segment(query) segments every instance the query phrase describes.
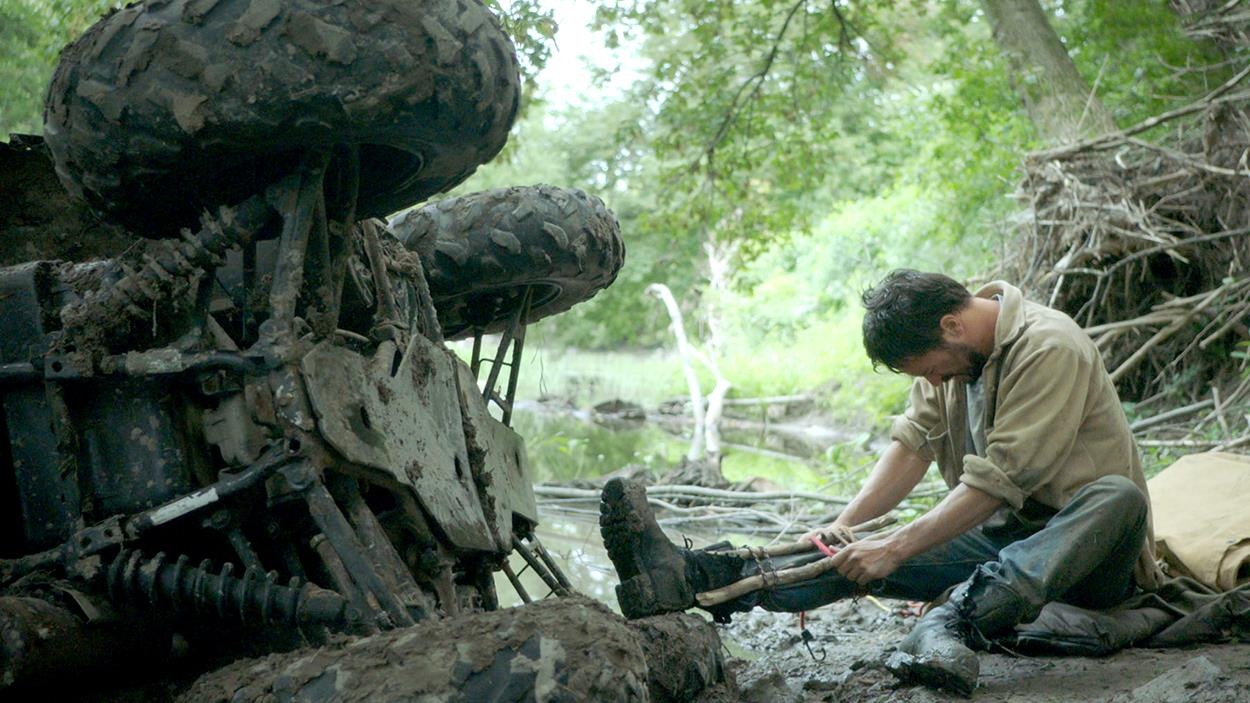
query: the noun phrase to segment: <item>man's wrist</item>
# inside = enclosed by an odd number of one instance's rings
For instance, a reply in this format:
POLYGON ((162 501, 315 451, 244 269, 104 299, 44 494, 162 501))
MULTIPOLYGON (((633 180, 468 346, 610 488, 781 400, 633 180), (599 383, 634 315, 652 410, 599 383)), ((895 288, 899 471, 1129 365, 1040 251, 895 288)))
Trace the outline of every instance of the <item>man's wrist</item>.
POLYGON ((848 530, 864 521, 860 520, 852 520, 853 512, 849 508, 839 514, 829 526, 831 528, 836 528, 840 527, 848 530))
POLYGON ((910 548, 905 529, 894 533, 884 539, 884 545, 891 558, 900 563, 914 556, 910 548))

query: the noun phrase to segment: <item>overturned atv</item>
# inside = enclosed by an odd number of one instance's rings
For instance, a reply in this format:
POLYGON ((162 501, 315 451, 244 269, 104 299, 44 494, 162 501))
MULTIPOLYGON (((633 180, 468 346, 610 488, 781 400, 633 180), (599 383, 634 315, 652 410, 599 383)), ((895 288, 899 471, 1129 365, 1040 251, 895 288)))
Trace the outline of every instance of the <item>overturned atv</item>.
POLYGON ((132 5, 101 20, 65 51, 48 94, 45 135, 0 145, 4 251, 41 251, 41 258, 0 270, 0 692, 74 682, 65 678, 150 668, 187 649, 209 661, 321 642, 340 634, 365 635, 497 609, 493 575, 502 570, 527 600, 508 559, 514 553, 558 595, 572 589, 534 534, 537 515, 523 443, 509 425, 526 325, 590 297, 613 281, 625 255, 615 219, 599 200, 578 191, 550 187, 514 188, 444 200, 387 223, 379 218, 458 184, 501 148, 519 105, 515 53, 497 20, 477 2, 462 0, 175 0, 132 5), (52 183, 52 169, 77 200, 43 208, 24 187, 52 183), (88 223, 100 245, 81 250, 66 222, 88 223), (473 355, 466 364, 442 342, 473 337, 473 355), (500 335, 493 351, 484 349, 488 332, 500 335))

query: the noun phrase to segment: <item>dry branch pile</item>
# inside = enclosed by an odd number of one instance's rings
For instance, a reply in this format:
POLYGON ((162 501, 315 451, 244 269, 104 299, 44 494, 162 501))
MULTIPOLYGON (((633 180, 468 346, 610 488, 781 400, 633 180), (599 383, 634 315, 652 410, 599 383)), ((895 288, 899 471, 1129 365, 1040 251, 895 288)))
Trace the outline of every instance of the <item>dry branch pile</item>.
MULTIPOLYGON (((1031 213, 1016 257, 1006 262, 1003 276, 1020 281, 1032 296, 1072 315, 1095 339, 1124 398, 1142 402, 1165 391, 1183 394, 1171 403, 1211 399, 1226 406, 1244 406, 1250 394, 1244 379, 1246 364, 1237 362, 1232 353, 1250 337, 1250 112, 1249 65, 1198 102, 1154 117, 1121 132, 1033 154, 1027 159, 1021 193, 1031 213)), ((1250 8, 1237 1, 1174 0, 1193 35, 1243 48, 1250 46, 1250 8)), ((1246 65, 1244 52, 1230 51, 1228 65, 1246 65)))
MULTIPOLYGON (((846 503, 847 499, 807 493, 777 492, 764 493, 715 489, 692 485, 661 485, 648 487, 648 501, 656 511, 661 525, 679 530, 696 530, 701 527, 713 530, 726 530, 742 534, 769 535, 775 539, 792 538, 813 527, 830 523, 846 503)), ((559 513, 567 517, 597 518, 601 490, 551 485, 536 485, 535 491, 541 511, 559 513)))
MULTIPOLYGON (((792 539, 812 528, 829 525, 850 499, 817 493, 796 491, 771 491, 765 492, 717 489, 694 485, 666 485, 647 486, 648 502, 657 513, 658 522, 663 526, 679 530, 706 530, 767 537, 774 543, 792 539)), ((540 509, 547 513, 557 513, 570 518, 597 519, 601 489, 549 484, 541 484, 534 487, 540 509)), ((909 517, 925 510, 936 495, 945 492, 930 483, 921 483, 898 508, 909 517)))
POLYGON ((1233 49, 1250 46, 1250 8, 1241 0, 1171 0, 1171 4, 1178 14, 1186 20, 1186 33, 1196 39, 1210 41, 1218 45, 1233 49))

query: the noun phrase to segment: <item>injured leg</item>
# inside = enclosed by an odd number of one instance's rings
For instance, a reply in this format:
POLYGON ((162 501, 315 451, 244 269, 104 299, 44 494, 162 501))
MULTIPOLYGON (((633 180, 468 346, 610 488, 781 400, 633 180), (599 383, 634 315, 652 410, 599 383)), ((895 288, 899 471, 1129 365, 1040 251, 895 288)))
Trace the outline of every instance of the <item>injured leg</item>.
MULTIPOLYGON (((600 521, 603 540, 621 581, 616 590, 622 612, 630 619, 700 606, 721 618, 731 612, 750 609, 751 605, 736 607, 730 602, 759 590, 796 584, 813 579, 832 570, 832 563, 818 554, 814 543, 792 543, 769 548, 744 548, 719 552, 679 548, 670 541, 659 526, 648 503, 644 485, 617 477, 609 481, 603 489, 600 521), (793 568, 771 569, 773 556, 794 564, 793 568)), ((863 533, 888 523, 883 520, 855 528, 863 533)))

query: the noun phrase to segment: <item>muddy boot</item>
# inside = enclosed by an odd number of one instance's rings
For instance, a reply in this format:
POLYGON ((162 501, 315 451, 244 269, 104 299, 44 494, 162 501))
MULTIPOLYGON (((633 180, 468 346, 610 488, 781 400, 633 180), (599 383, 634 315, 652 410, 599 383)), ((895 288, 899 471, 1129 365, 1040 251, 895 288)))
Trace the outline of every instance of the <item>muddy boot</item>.
POLYGON ((622 613, 630 619, 684 610, 695 605, 695 594, 726 585, 740 579, 743 561, 737 557, 681 549, 671 543, 660 528, 647 502, 645 489, 640 483, 615 477, 605 485, 602 493, 600 523, 604 544, 621 581, 615 590, 622 613))
POLYGON ((970 697, 975 686, 979 672, 979 661, 974 649, 988 649, 989 639, 1022 621, 1030 608, 1022 599, 1004 585, 986 581, 979 572, 957 588, 947 602, 925 614, 886 663, 887 668, 901 680, 970 697))

